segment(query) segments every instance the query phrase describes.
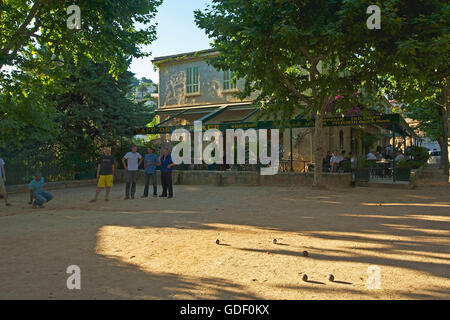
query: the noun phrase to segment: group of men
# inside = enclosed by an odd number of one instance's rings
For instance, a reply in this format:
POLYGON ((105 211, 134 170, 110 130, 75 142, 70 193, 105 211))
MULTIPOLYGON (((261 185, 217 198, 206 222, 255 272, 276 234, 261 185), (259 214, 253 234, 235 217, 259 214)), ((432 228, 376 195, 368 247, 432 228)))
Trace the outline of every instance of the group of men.
MULTIPOLYGON (((131 151, 126 154, 122 159, 122 163, 126 173, 125 179, 126 183, 125 192, 125 200, 134 199, 136 191, 136 186, 139 168, 143 161, 145 173, 145 186, 142 198, 147 198, 149 194, 150 179, 153 186, 153 197, 157 197, 157 181, 156 168, 160 165, 161 175, 162 193, 159 197, 173 198, 172 170, 175 165, 167 148, 162 148, 162 155, 160 158, 154 153, 154 149, 150 147, 147 149, 147 153, 144 158, 137 151, 137 146, 133 145, 131 151)), ((92 203, 97 201, 99 195, 103 189, 106 189, 105 201, 109 201, 109 195, 113 185, 115 165, 115 161, 110 148, 106 147, 103 151, 103 155, 99 159, 97 169, 97 187, 94 199, 90 201, 92 203)), ((41 172, 36 172, 35 177, 29 184, 30 197, 29 204, 33 204, 33 208, 42 208, 44 204, 52 200, 55 197, 50 192, 44 191, 45 180, 41 172)), ((6 206, 12 206, 9 202, 5 187, 6 179, 5 162, 0 157, 0 195, 4 199, 6 206)))
MULTIPOLYGON (((144 162, 145 178, 145 186, 142 198, 147 198, 149 194, 150 179, 153 186, 153 197, 157 197, 157 181, 156 168, 160 165, 161 175, 162 192, 161 197, 173 198, 172 171, 175 165, 172 161, 168 148, 163 148, 161 157, 160 158, 154 153, 154 149, 150 147, 147 149, 147 153, 144 158, 137 150, 137 146, 133 145, 131 151, 125 154, 122 159, 122 163, 125 170, 125 200, 134 199, 136 191, 136 185, 138 177, 139 168, 144 162)), ((89 202, 96 202, 101 191, 106 188, 105 201, 109 201, 109 196, 110 190, 113 185, 114 169, 114 158, 112 157, 110 148, 105 148, 104 153, 99 160, 97 170, 97 176, 98 182, 95 197, 89 202)))

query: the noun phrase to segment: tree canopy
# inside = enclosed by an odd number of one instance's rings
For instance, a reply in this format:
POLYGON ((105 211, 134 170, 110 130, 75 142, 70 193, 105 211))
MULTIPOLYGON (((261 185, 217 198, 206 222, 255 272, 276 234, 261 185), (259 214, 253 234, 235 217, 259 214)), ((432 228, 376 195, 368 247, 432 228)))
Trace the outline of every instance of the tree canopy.
MULTIPOLYGON (((450 95, 450 3, 445 0, 430 0, 410 1, 406 0, 386 1, 375 1, 381 10, 381 30, 368 30, 359 23, 360 17, 373 2, 369 0, 345 1, 339 14, 348 18, 342 20, 341 29, 349 38, 348 45, 360 58, 356 65, 363 70, 361 74, 370 75, 372 70, 376 70, 376 74, 379 80, 386 80, 380 87, 385 87, 384 93, 408 106, 414 106, 412 112, 418 115, 416 107, 427 108, 432 103, 431 111, 440 106, 442 117, 440 121, 443 128, 443 139, 447 142, 442 145, 446 175, 448 171, 448 146, 450 142, 448 138, 450 115, 449 99, 450 95)), ((426 109, 419 113, 427 119, 434 118, 435 112, 425 115, 426 109)))
POLYGON ((150 55, 142 50, 142 46, 150 44, 156 37, 156 25, 153 21, 157 8, 161 4, 162 0, 130 0, 124 1, 80 0, 76 2, 81 12, 81 29, 68 29, 67 21, 70 16, 66 10, 74 2, 66 0, 0 0, 0 135, 7 141, 23 141, 31 137, 44 137, 52 136, 58 128, 55 120, 56 112, 56 101, 49 100, 48 96, 67 95, 66 79, 72 77, 75 70, 83 69, 88 62, 108 67, 105 76, 109 73, 118 79, 127 69, 133 57, 137 58, 150 55), (54 67, 57 61, 62 62, 59 67, 54 67), (143 28, 137 30, 137 23, 143 28))

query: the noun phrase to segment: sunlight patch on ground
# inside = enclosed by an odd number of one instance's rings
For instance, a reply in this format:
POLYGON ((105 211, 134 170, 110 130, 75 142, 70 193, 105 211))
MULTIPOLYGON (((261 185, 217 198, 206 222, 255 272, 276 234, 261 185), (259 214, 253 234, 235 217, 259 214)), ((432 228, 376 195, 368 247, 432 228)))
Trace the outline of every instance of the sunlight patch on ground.
POLYGON ((381 202, 377 203, 362 203, 362 205, 369 206, 380 206, 380 204, 383 206, 410 206, 429 207, 435 207, 450 208, 450 204, 438 203, 388 203, 381 202))

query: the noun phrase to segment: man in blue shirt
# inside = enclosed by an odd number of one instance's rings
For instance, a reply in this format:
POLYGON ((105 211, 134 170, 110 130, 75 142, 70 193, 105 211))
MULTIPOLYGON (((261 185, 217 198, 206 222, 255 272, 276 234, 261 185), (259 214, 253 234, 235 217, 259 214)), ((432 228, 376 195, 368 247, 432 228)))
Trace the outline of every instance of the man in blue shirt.
POLYGON ((154 152, 153 148, 149 147, 148 150, 148 154, 146 154, 144 158, 145 178, 145 184, 144 195, 141 197, 144 198, 148 197, 149 187, 150 178, 152 179, 153 189, 153 197, 157 197, 157 185, 156 166, 160 165, 160 163, 158 157, 154 152))
POLYGON ((45 181, 40 172, 35 173, 35 179, 32 180, 29 185, 30 195, 30 200, 29 204, 33 204, 33 208, 38 208, 36 207, 43 208, 43 204, 48 202, 52 200, 54 197, 52 194, 43 190, 44 182, 45 181), (33 199, 34 197, 34 201, 33 203, 33 199))
POLYGON ((162 152, 163 154, 160 160, 161 166, 161 177, 163 192, 161 196, 160 194, 160 197, 164 197, 173 198, 172 172, 172 170, 175 165, 172 161, 171 154, 170 156, 169 151, 167 148, 163 148, 162 152))

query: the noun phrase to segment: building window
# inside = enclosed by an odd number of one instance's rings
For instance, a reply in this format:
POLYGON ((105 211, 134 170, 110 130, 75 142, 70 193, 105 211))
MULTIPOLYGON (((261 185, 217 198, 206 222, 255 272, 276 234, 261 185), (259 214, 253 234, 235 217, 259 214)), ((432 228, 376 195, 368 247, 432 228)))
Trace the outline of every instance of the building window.
POLYGON ((229 90, 235 90, 237 87, 236 81, 237 80, 233 79, 233 73, 230 71, 224 71, 223 74, 224 75, 223 82, 223 89, 224 91, 229 90))
POLYGON ((341 152, 343 149, 344 151, 344 132, 341 130, 339 133, 339 142, 341 152))
POLYGON ((198 67, 191 67, 186 69, 186 93, 188 94, 192 94, 199 93, 199 78, 198 67))

